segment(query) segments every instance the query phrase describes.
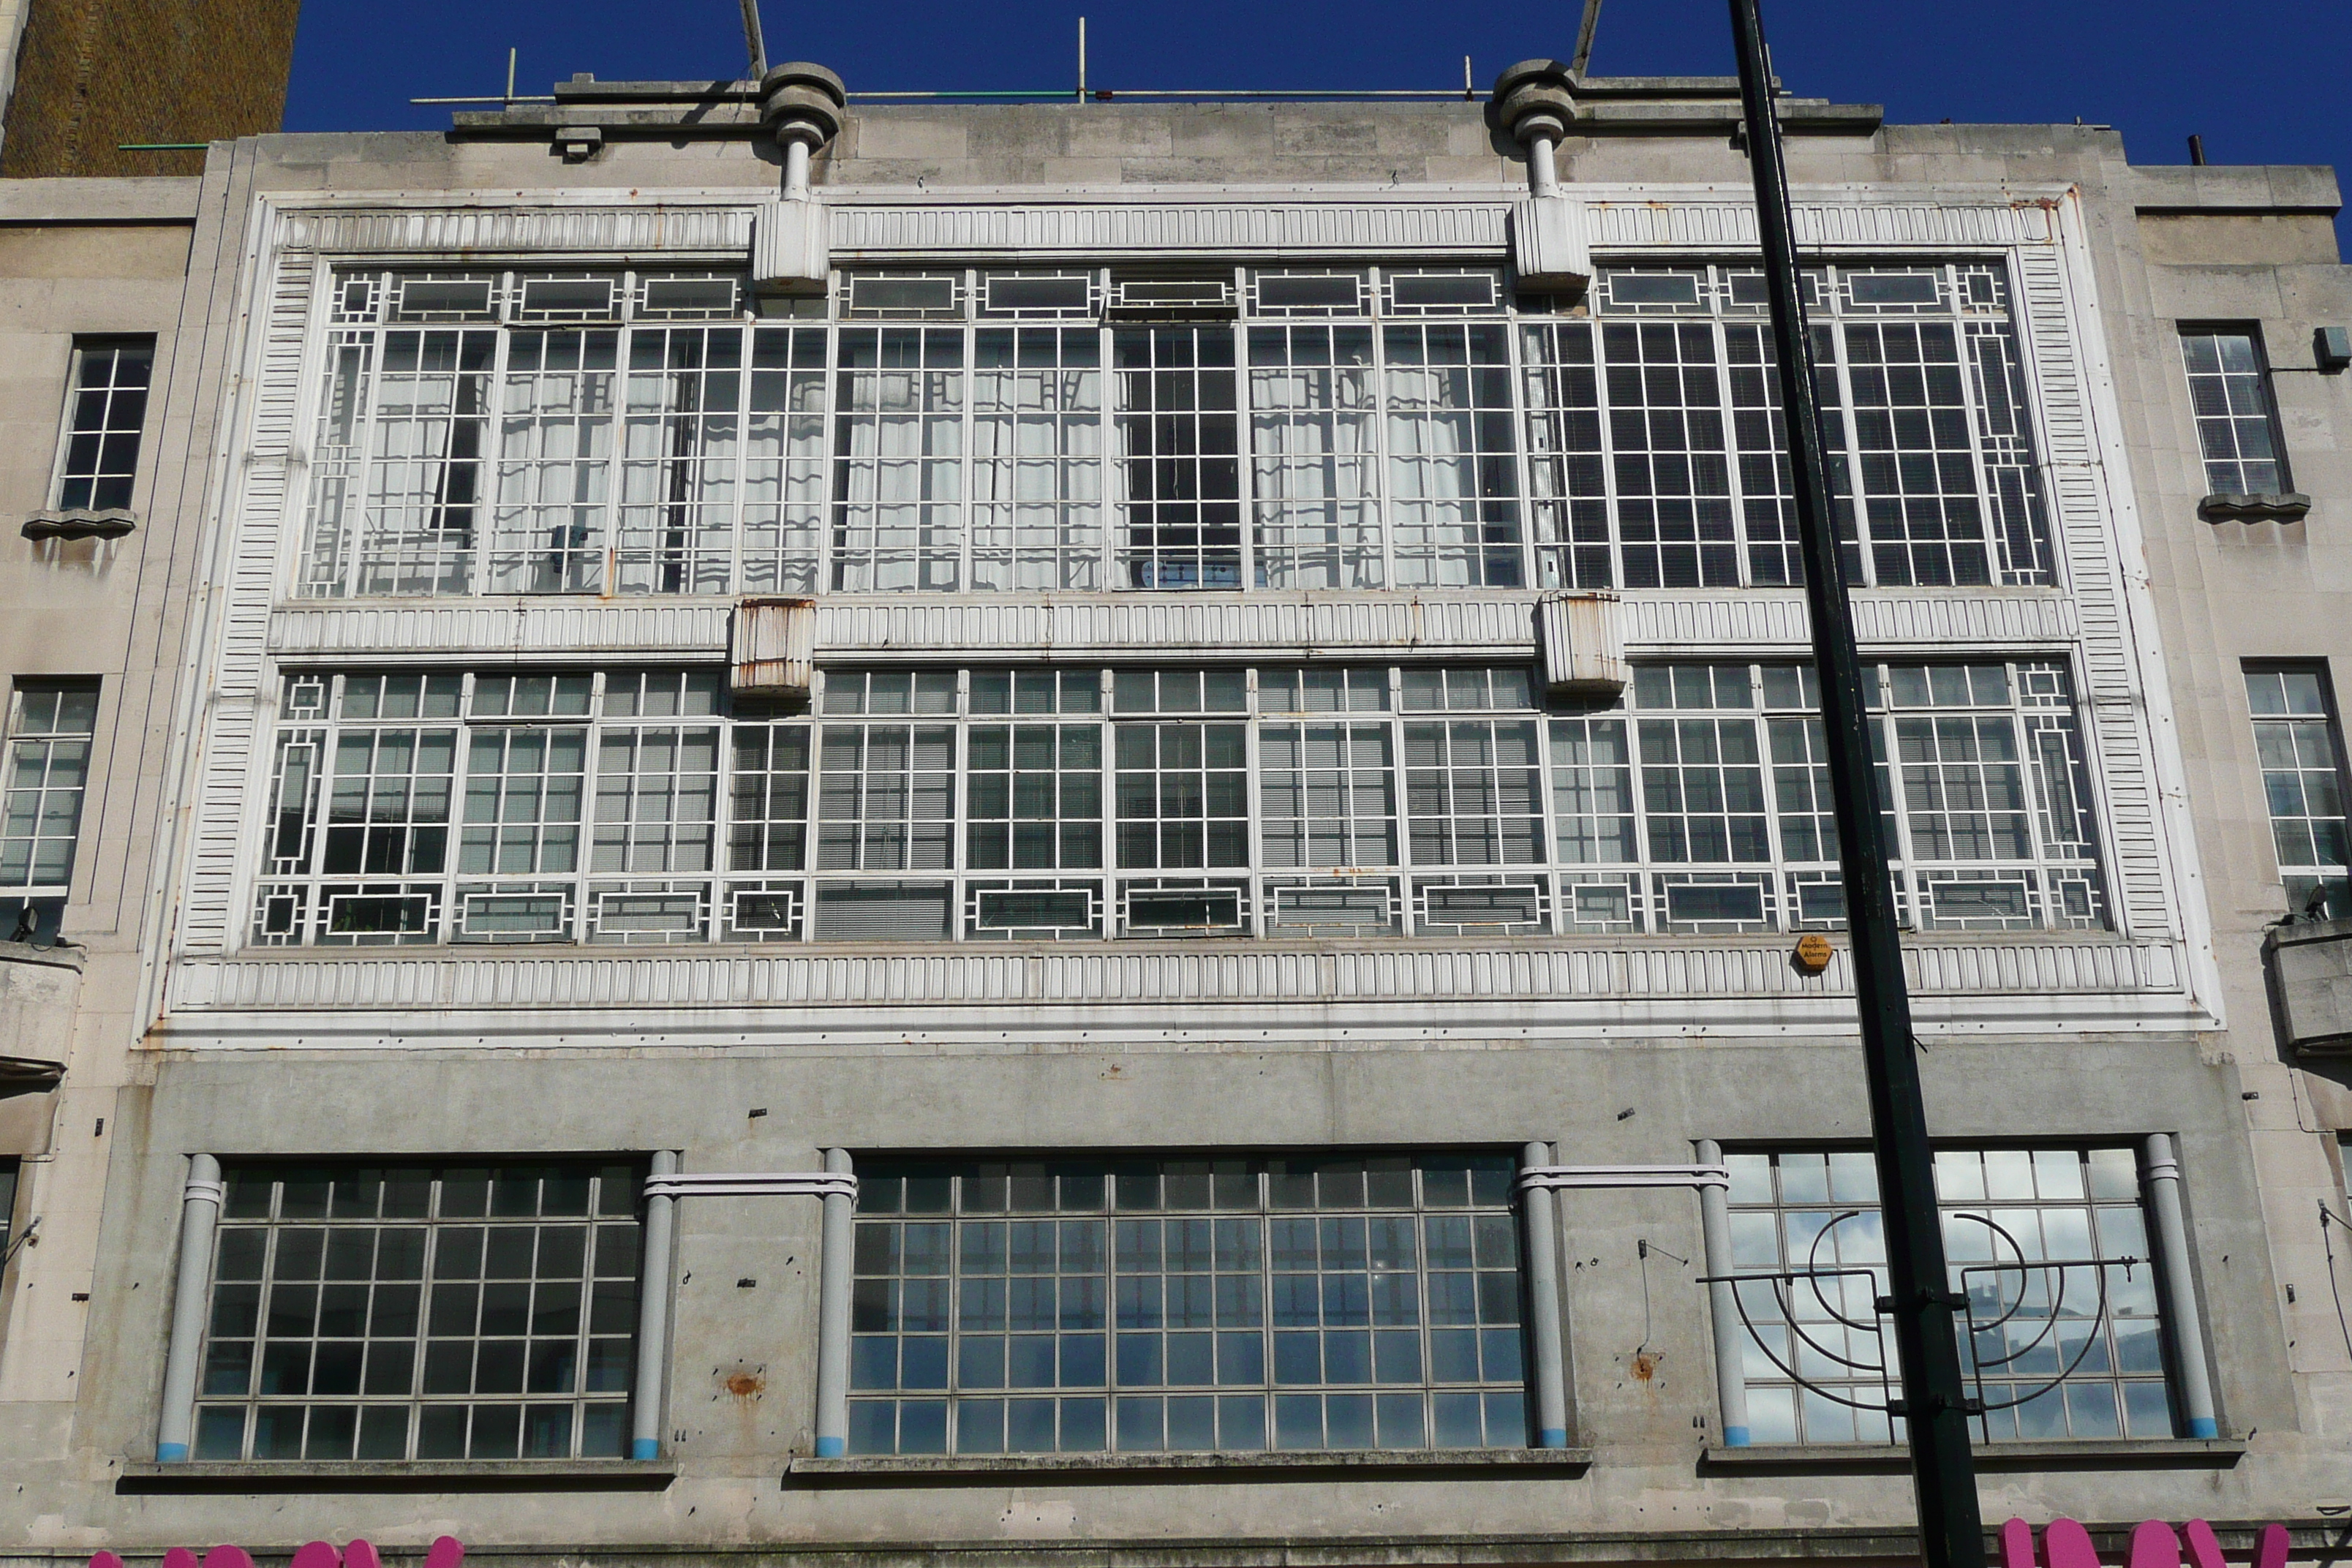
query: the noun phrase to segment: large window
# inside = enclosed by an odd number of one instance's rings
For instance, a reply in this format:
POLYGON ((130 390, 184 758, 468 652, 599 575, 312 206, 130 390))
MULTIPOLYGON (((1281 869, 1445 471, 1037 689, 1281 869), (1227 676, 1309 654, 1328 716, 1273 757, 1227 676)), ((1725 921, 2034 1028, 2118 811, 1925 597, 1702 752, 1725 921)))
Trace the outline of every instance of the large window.
MULTIPOLYGON (((260 942, 1073 940, 1130 937, 1743 933, 1835 926, 1843 917, 1816 696, 1808 668, 1793 664, 1672 663, 1640 667, 1622 705, 1543 706, 1519 666, 824 670, 812 714, 723 701, 717 671, 299 673, 287 679, 255 932, 260 942)), ((2081 732, 2063 666, 2019 662, 1871 666, 1874 727, 1905 916, 1923 930, 2097 929, 2107 920, 2081 732)))
POLYGON ((53 504, 60 509, 120 510, 131 505, 153 366, 154 341, 152 337, 79 339, 74 346, 72 374, 54 487, 53 504))
POLYGON ((2324 665, 2250 667, 2244 675, 2276 860, 2292 913, 2311 911, 2340 918, 2352 914, 2352 899, 2347 899, 2347 864, 2352 864, 2352 835, 2347 837, 2338 721, 2324 665))
MULTIPOLYGON (((1761 275, 1730 267, 1605 269, 1592 286, 1592 320, 1524 322, 1519 331, 1538 582, 1549 586, 1648 588, 1783 584, 1800 581, 1790 488, 1761 275)), ((1885 586, 2051 584, 2054 570, 2009 279, 1995 265, 1838 266, 1805 277, 1833 495, 1854 580, 1885 586)))
POLYGON ((2292 489, 2263 344, 2258 330, 2249 327, 2183 328, 2181 342, 2207 489, 2213 495, 2283 494, 2292 489))
POLYGON ((196 1459, 615 1458, 625 1454, 640 1270, 639 1167, 627 1163, 568 1162, 530 1164, 231 1167, 216 1238, 194 1449, 196 1459))
MULTIPOLYGON (((2174 1436, 2158 1283, 2135 1152, 2126 1147, 1939 1149, 1935 1171, 1952 1289, 1964 1299, 1959 1329, 1967 1391, 1989 1408, 1970 1423, 1978 1440, 2174 1436)), ((1903 1424, 1885 1412, 1900 1387, 1891 1329, 1874 1304, 1888 1289, 1874 1159, 1866 1150, 1730 1152, 1731 1268, 1745 1329, 1747 1405, 1756 1443, 1898 1442, 1903 1424)))
MULTIPOLYGON (((1789 585, 1800 571, 1760 279, 1738 268, 1693 266, 1603 269, 1583 316, 1560 316, 1549 297, 1512 300, 1496 271, 1454 267, 1211 268, 1141 277, 1118 268, 845 273, 831 299, 752 308, 737 278, 662 272, 349 272, 337 279, 315 426, 304 595, 1304 589, 1789 585)), ((2023 363, 2005 271, 1969 263, 1827 267, 1810 274, 1835 489, 1858 578, 1885 585, 2050 584, 2053 569, 2023 363)))
POLYGON ((1507 1154, 1426 1154, 1297 1158, 977 1163, 869 1162, 861 1167, 853 1303, 850 1450, 854 1453, 1148 1452, 1520 1447, 1528 1443, 1517 1225, 1509 1203, 1516 1165, 1507 1154))
POLYGON ((0 778, 0 941, 27 925, 36 940, 53 940, 68 893, 95 734, 98 689, 94 682, 17 681, 8 709, 5 772, 0 778))

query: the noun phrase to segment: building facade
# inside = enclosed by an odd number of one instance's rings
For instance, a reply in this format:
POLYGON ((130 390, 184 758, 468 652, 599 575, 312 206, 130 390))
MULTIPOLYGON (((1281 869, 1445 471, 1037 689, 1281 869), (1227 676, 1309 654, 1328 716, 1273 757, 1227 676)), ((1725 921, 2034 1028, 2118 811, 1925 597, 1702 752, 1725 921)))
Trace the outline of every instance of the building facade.
POLYGON ((282 123, 299 0, 6 0, 0 16, 0 178, 193 177, 204 170, 207 142, 274 132, 282 123))
MULTIPOLYGON (((581 81, 436 136, 271 137, 216 147, 195 192, 155 527, 178 595, 156 626, 142 767, 158 803, 128 817, 145 923, 65 1080, 106 1087, 85 1205, 11 1264, 10 1302, 79 1289, 27 1392, 20 1537, 31 1556, 359 1535, 404 1550, 446 1530, 518 1562, 693 1555, 1584 1560, 1904 1559, 1912 1515, 1880 1320, 1876 1207, 1793 517, 1731 83, 1580 78, 1535 61, 1475 103, 866 105, 812 66, 721 90, 581 81)), ((1886 127, 1873 108, 1786 103, 1821 384, 1896 868, 1990 1518, 2286 1520, 2316 1554, 2352 1493, 2352 1341, 2330 1340, 2331 1300, 2348 1288, 2333 987, 2331 908, 2345 855, 2327 521, 2352 495, 2337 327, 2352 316, 2326 171, 2134 168, 2102 128, 1886 127)), ((72 894, 46 784, 81 710, 18 676, 8 744, 26 907, 72 894)), ((134 458, 58 469, 82 511, 158 479, 134 458)))

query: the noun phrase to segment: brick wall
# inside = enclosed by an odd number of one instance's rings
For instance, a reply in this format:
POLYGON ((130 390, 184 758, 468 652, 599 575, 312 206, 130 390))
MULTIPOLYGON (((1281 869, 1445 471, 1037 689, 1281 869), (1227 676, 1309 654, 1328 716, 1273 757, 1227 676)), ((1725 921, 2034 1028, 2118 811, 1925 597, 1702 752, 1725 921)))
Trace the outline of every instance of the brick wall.
POLYGON ((0 135, 0 177, 199 174, 205 153, 120 153, 120 143, 195 142, 275 132, 280 127, 299 0, 32 0, 19 53, 16 81, 0 135))

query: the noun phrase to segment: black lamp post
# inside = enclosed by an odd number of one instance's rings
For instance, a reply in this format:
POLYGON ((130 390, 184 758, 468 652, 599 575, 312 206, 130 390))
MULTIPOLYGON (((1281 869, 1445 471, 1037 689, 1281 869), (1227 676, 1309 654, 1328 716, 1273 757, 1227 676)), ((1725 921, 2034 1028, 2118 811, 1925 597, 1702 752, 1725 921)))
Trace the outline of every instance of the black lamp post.
POLYGON ((1728 0, 1739 64, 1747 143, 1774 333, 1833 800, 1862 1042, 1866 1069, 1891 1292, 1878 1306, 1894 1320, 1903 1394, 1895 1412, 1906 1420, 1924 1553, 1927 1568, 1979 1568, 1986 1559, 1968 1426, 1973 1406, 1965 1394, 1955 1329, 1956 1297, 1949 1289, 1906 979, 1902 970, 1894 887, 1875 789, 1864 690, 1831 504, 1779 123, 1758 0, 1728 0))

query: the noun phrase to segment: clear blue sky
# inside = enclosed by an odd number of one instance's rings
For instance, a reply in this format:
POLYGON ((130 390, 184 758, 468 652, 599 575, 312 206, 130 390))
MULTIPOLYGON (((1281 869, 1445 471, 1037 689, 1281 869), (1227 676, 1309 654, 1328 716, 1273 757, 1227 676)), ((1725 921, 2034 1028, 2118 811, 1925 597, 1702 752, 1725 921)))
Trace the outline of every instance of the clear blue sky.
MULTIPOLYGON (((2186 135, 2201 132, 2210 162, 2352 164, 2352 0, 1766 0, 1767 23, 1781 78, 1799 94, 1884 104, 1890 121, 2103 122, 2121 129, 2135 162, 2184 163, 2186 135)), ((838 69, 854 89, 1062 88, 1074 82, 1075 17, 1088 15, 1091 86, 1141 88, 1414 88, 1458 85, 1465 52, 1482 88, 1505 63, 1571 52, 1580 0, 1435 6, 1387 0, 1181 0, 1146 6, 1096 1, 931 0, 815 5, 769 1, 763 11, 771 59, 809 58, 838 69)), ((604 79, 689 79, 740 75, 745 68, 736 0, 304 0, 287 118, 289 130, 439 129, 448 110, 409 106, 410 96, 499 91, 509 46, 520 47, 520 91, 545 93, 549 82, 584 70, 604 79)), ((1608 0, 1592 66, 1606 74, 1728 74, 1732 69, 1723 0, 1608 0)))

